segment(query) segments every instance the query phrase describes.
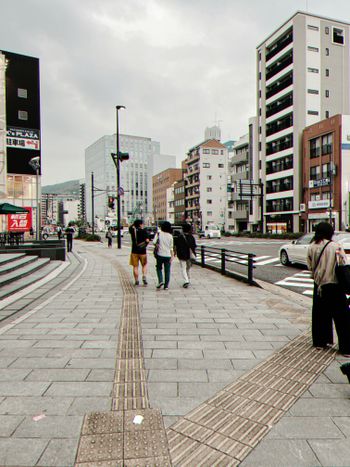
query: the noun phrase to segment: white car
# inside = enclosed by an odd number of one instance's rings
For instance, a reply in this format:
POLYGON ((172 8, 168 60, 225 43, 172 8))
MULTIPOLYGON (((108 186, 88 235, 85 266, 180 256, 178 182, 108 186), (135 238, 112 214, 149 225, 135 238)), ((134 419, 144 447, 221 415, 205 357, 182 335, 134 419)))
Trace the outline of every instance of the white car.
POLYGON ((201 232, 200 237, 209 238, 209 239, 213 238, 217 238, 220 239, 221 237, 221 233, 220 228, 215 225, 206 225, 205 229, 201 232))
MULTIPOLYGON (((307 265, 307 253, 309 245, 314 237, 314 233, 307 233, 298 239, 286 244, 282 245, 279 250, 279 256, 281 264, 287 266, 292 263, 295 263, 307 265)), ((338 231, 333 236, 333 240, 340 243, 343 247, 346 253, 350 255, 350 232, 344 232, 338 231)))

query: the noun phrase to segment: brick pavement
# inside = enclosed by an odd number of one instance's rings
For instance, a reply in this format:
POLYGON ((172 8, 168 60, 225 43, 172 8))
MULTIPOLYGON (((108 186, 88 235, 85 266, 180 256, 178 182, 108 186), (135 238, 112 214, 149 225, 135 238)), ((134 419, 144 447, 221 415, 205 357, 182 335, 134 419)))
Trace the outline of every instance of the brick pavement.
MULTIPOLYGON (((80 278, 52 301, 0 335, 0 466, 73 466, 84 415, 95 411, 108 412, 112 407, 119 325, 123 296, 118 272, 112 264, 116 257, 119 267, 128 272, 128 249, 108 250, 102 245, 89 245, 76 242, 75 247, 88 260, 86 269, 80 278)), ((308 328, 309 312, 303 305, 261 289, 255 288, 198 267, 193 268, 193 285, 187 290, 183 289, 177 262, 173 264, 173 273, 169 291, 155 291, 156 278, 152 257, 149 271, 150 285, 136 290, 141 321, 144 363, 147 374, 147 388, 150 407, 161 410, 168 431, 173 458, 173 465, 239 465, 233 453, 233 441, 202 436, 202 441, 195 440, 193 432, 183 435, 192 447, 179 464, 175 461, 181 445, 173 435, 189 413, 212 399, 226 387, 237 383, 252 369, 280 351, 308 328), (193 440, 199 443, 203 460, 198 464, 199 456, 193 458, 193 440)), ((350 432, 350 387, 338 369, 339 364, 334 360, 318 378, 283 415, 279 422, 272 427, 272 422, 259 444, 247 453, 242 466, 278 466, 283 455, 283 466, 350 465, 349 438, 350 432)))

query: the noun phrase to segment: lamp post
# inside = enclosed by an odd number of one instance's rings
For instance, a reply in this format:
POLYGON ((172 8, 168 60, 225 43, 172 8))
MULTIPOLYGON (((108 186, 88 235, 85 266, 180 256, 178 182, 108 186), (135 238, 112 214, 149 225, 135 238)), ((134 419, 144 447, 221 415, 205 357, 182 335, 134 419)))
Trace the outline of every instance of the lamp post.
POLYGON ((118 111, 121 109, 125 109, 125 106, 117 105, 116 108, 116 154, 112 155, 113 160, 116 167, 116 181, 117 187, 116 191, 117 205, 117 245, 118 249, 121 249, 121 234, 120 229, 121 225, 121 213, 120 192, 121 194, 120 185, 120 163, 121 155, 119 149, 119 122, 118 111))
POLYGON ((39 179, 40 161, 40 157, 38 156, 31 159, 30 158, 29 165, 35 170, 36 174, 36 239, 37 241, 41 240, 41 204, 39 201, 39 179))

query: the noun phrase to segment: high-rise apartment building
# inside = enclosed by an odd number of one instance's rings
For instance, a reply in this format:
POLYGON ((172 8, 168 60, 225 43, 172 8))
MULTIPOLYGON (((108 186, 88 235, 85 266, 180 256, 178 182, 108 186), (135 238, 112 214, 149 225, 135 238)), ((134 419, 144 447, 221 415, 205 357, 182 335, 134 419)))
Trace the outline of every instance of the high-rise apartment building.
MULTIPOLYGON (((121 198, 121 220, 131 220, 136 216, 151 217, 153 212, 152 201, 152 176, 168 167, 176 167, 176 156, 160 155, 160 143, 149 138, 122 134, 119 138, 119 151, 129 153, 129 160, 120 163, 120 185, 123 189, 124 193, 121 198)), ((116 170, 110 153, 116 153, 116 134, 104 136, 88 147, 85 151, 86 212, 87 221, 91 223, 91 210, 92 206, 91 195, 91 173, 94 173, 94 189, 105 191, 105 195, 101 195, 99 191, 94 191, 94 212, 96 217, 105 218, 109 212, 108 205, 108 196, 116 196, 116 170)))
POLYGON ((272 224, 280 223, 289 231, 300 231, 300 204, 302 204, 302 133, 304 128, 336 114, 350 114, 350 83, 349 24, 335 20, 301 12, 298 12, 257 47, 257 110, 259 134, 259 150, 260 172, 259 176, 265 187, 264 210, 267 228, 272 224))

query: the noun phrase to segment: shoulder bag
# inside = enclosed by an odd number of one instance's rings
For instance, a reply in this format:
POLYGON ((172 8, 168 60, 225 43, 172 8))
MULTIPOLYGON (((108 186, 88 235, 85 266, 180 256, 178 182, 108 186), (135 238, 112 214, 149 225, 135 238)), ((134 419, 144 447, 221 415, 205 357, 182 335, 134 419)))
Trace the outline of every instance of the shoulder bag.
POLYGON ((159 247, 159 233, 157 233, 157 240, 154 246, 153 254, 156 259, 158 257, 159 247))

